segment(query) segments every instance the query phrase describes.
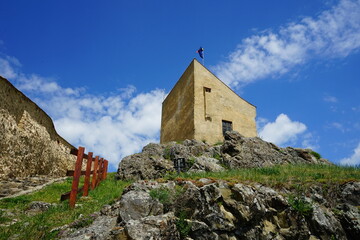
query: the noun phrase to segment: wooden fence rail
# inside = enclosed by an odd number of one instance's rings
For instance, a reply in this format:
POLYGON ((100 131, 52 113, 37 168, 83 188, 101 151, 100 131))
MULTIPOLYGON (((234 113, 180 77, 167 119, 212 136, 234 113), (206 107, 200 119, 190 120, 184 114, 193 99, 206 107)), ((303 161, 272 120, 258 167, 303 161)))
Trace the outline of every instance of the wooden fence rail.
POLYGON ((95 189, 102 180, 106 179, 107 173, 108 161, 98 156, 97 155, 94 159, 92 151, 85 155, 85 147, 79 147, 79 149, 73 148, 70 153, 77 156, 77 159, 75 165, 75 170, 68 170, 66 176, 73 176, 72 187, 70 192, 65 193, 61 195, 61 202, 69 198, 69 204, 71 208, 75 207, 76 200, 78 193, 83 193, 83 196, 87 196, 90 188, 95 189), (84 184, 83 186, 79 188, 80 177, 85 175, 84 184), (82 172, 83 159, 87 159, 86 170, 82 172), (90 178, 91 174, 93 176, 90 183, 90 178), (92 162, 94 162, 93 171, 92 168, 92 162))

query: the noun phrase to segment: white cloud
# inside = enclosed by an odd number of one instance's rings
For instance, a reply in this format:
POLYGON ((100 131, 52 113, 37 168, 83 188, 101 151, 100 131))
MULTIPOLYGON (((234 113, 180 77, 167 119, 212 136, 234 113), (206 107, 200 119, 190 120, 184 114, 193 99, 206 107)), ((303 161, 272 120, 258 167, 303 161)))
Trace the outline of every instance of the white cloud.
POLYGON ((329 10, 324 11, 315 18, 306 17, 297 22, 292 22, 282 27, 276 32, 267 30, 265 34, 251 36, 243 40, 229 56, 228 60, 214 67, 214 70, 219 78, 231 86, 242 86, 262 78, 269 77, 275 77, 286 73, 295 66, 302 64, 311 59, 320 57, 327 58, 345 57, 360 48, 360 0, 340 0, 338 4, 329 10))
POLYGON ((55 79, 46 78, 36 74, 26 74, 22 73, 20 68, 21 64, 13 58, 0 56, 0 74, 12 81, 14 85, 31 98, 52 117, 56 129, 59 134, 76 147, 80 146, 84 146, 87 151, 92 151, 97 155, 107 158, 114 169, 122 158, 128 155, 141 151, 142 147, 151 142, 158 142, 160 129, 161 117, 161 104, 166 93, 162 90, 158 89, 145 93, 137 93, 134 85, 119 89, 113 93, 106 93, 102 95, 93 96, 83 88, 64 88, 57 83, 55 79))
POLYGON ((336 103, 338 102, 338 99, 336 97, 327 95, 327 97, 326 95, 323 99, 325 102, 336 103))
POLYGON ((78 96, 72 96, 54 97, 38 103, 52 116, 54 116, 54 122, 57 130, 62 136, 73 144, 86 146, 90 150, 102 155, 108 159, 114 166, 118 164, 121 159, 126 156, 140 151, 143 146, 150 142, 158 142, 159 136, 161 117, 161 104, 165 94, 163 90, 157 89, 147 93, 140 93, 136 95, 134 92, 126 98, 122 95, 113 94, 96 97, 85 94, 78 96))
POLYGON ((1 56, 0 54, 0 76, 3 76, 4 78, 11 79, 16 78, 18 75, 16 71, 16 68, 22 65, 20 63, 16 58, 7 56, 1 56))
POLYGON ((275 144, 279 145, 290 144, 288 143, 294 144, 297 139, 298 135, 305 132, 307 128, 306 125, 300 122, 292 121, 287 115, 282 113, 276 118, 275 122, 269 122, 264 125, 259 131, 259 135, 263 140, 271 142, 275 144))
POLYGON ((340 159, 340 164, 343 165, 358 165, 359 167, 360 163, 360 142, 357 147, 354 150, 353 156, 352 154, 349 158, 345 158, 341 160, 340 159))
POLYGON ((336 122, 334 122, 330 124, 330 128, 334 128, 337 129, 343 133, 349 130, 343 126, 343 124, 336 122))

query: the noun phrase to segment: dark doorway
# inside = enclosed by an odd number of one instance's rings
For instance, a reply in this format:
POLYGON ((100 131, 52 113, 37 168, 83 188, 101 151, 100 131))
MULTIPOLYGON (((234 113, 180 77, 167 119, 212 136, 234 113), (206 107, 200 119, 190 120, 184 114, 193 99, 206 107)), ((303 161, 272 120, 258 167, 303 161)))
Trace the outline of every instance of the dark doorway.
POLYGON ((228 131, 232 131, 232 123, 233 122, 229 121, 222 120, 222 127, 223 135, 225 135, 225 132, 228 131))

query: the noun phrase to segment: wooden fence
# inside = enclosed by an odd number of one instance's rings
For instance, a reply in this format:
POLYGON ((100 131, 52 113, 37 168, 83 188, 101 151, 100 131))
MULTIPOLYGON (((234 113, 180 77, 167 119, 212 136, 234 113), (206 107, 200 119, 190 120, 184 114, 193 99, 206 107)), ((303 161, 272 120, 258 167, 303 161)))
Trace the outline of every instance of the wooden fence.
POLYGON ((83 193, 83 196, 88 196, 90 186, 92 190, 95 189, 102 180, 106 179, 107 173, 108 161, 98 156, 97 155, 94 159, 92 151, 85 155, 85 147, 79 147, 79 149, 73 148, 70 153, 77 156, 77 159, 75 165, 75 170, 68 170, 66 176, 73 176, 72 187, 71 191, 67 193, 61 195, 61 202, 69 198, 69 204, 71 208, 75 207, 76 200, 78 193, 83 193), (85 175, 84 183, 83 187, 79 187, 80 176, 85 175), (87 159, 86 167, 86 171, 82 171, 83 159, 87 159), (91 174, 93 176, 90 183, 90 178, 91 174), (93 161, 94 162, 93 169, 91 171, 93 161))

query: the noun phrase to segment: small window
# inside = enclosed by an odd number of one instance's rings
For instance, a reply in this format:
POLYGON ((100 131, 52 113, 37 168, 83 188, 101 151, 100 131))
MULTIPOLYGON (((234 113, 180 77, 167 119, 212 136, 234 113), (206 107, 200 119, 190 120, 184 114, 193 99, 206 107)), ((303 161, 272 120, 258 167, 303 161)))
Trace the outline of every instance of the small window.
POLYGON ((229 121, 222 120, 222 127, 223 135, 225 136, 226 131, 232 131, 232 123, 233 122, 229 121))
POLYGON ((204 91, 207 92, 211 93, 209 92, 211 92, 211 88, 204 87, 204 91))

